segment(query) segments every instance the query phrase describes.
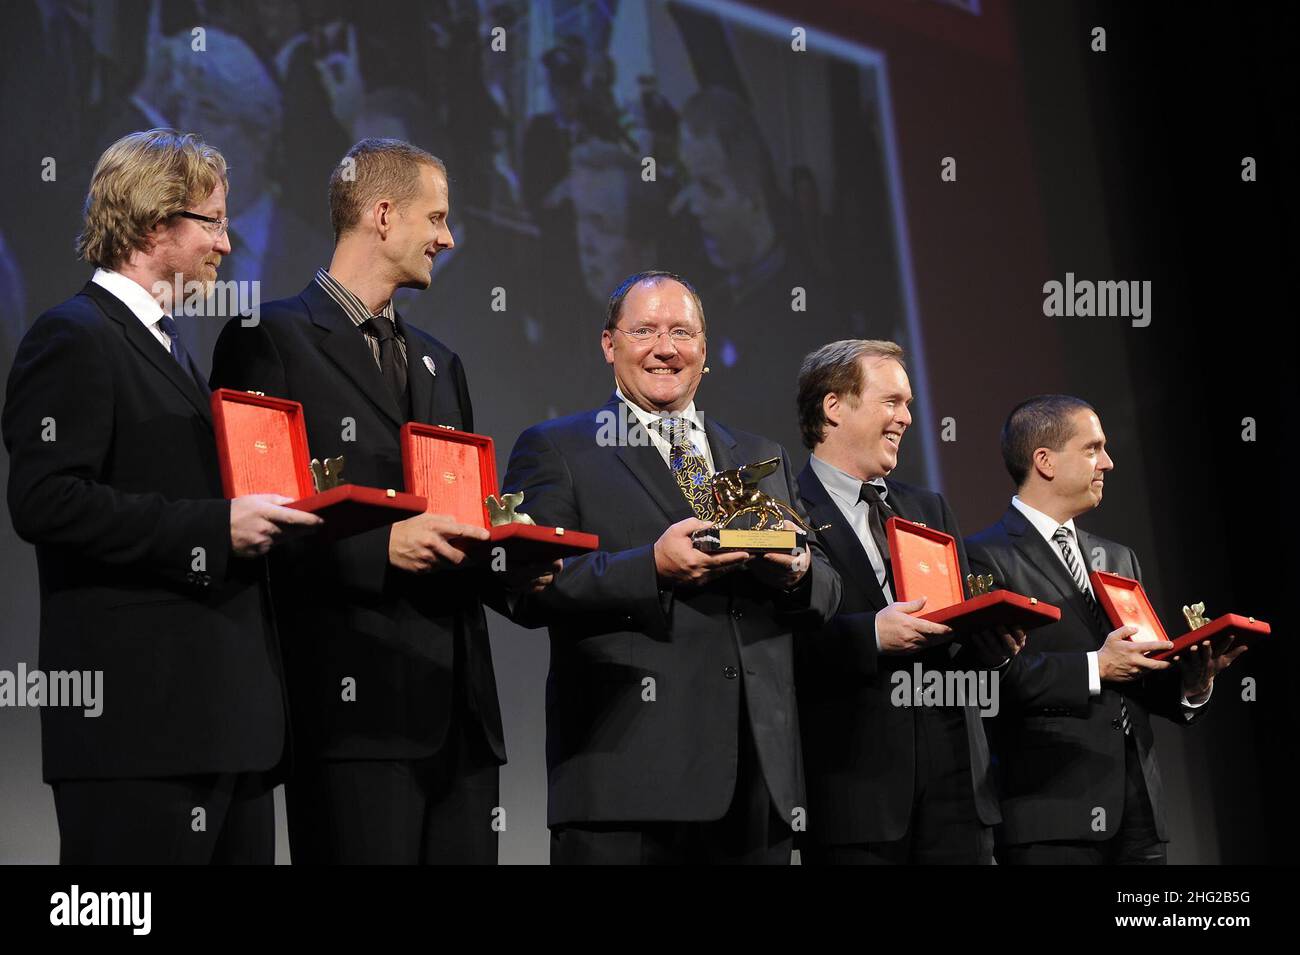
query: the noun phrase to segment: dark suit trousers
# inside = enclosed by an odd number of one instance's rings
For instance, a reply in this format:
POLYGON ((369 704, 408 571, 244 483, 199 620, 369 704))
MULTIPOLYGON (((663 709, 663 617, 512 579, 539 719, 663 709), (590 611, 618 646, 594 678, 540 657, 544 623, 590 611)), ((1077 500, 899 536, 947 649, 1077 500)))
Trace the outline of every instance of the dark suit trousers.
POLYGON ((1135 743, 1131 736, 1126 739, 1125 754, 1125 797, 1123 814, 1118 831, 1108 840, 1065 840, 1006 846, 999 849, 997 858, 1001 864, 1020 865, 1163 865, 1167 862, 1166 845, 1158 838, 1152 808, 1135 743))
POLYGON ((903 838, 887 842, 835 845, 806 845, 800 849, 803 864, 873 865, 904 864, 936 864, 981 865, 992 863, 993 831, 979 819, 972 787, 968 738, 960 709, 923 706, 914 709, 915 769, 912 816, 903 838))
POLYGON ((499 766, 476 723, 472 721, 459 691, 446 741, 437 753, 418 760, 319 760, 300 763, 286 790, 291 859, 294 864, 497 864, 498 839, 494 811, 499 804, 499 766))
POLYGON ((147 779, 69 780, 52 783, 61 841, 59 863, 67 865, 126 864, 130 865, 275 864, 275 832, 272 788, 263 772, 147 779))
POLYGON ((759 864, 790 865, 794 837, 790 825, 776 813, 758 759, 746 703, 742 697, 736 784, 730 807, 721 819, 703 822, 639 822, 566 825, 551 829, 551 864, 556 865, 604 864, 609 865, 759 864))

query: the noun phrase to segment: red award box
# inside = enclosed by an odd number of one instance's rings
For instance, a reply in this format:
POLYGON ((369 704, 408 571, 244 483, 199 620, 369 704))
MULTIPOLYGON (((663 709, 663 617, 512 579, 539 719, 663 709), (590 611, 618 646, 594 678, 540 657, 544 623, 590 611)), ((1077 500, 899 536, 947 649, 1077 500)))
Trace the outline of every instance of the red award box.
MULTIPOLYGON (((489 541, 457 541, 457 545, 477 561, 486 560, 493 547, 505 547, 507 561, 522 565, 543 563, 596 550, 600 544, 598 536, 574 530, 513 522, 493 526, 486 499, 498 493, 494 443, 491 437, 456 430, 449 427, 408 422, 402 428, 402 452, 406 488, 427 500, 427 511, 452 516, 463 523, 477 525, 490 531, 489 541)), ((526 515, 527 500, 521 505, 526 515)))
POLYGON ((1057 621, 1062 614, 1058 608, 1037 599, 998 589, 966 600, 955 538, 947 533, 893 516, 886 523, 896 599, 901 602, 926 597, 927 602, 920 618, 950 626, 961 634, 986 630, 999 626, 1028 630, 1057 621))
POLYGON ((314 489, 302 406, 299 402, 222 388, 213 392, 211 400, 224 493, 230 498, 259 493, 275 493, 295 499, 286 506, 320 515, 325 520, 318 533, 325 539, 343 538, 424 513, 425 503, 421 497, 393 490, 343 484, 318 493, 314 489))
MULTIPOLYGON (((1136 642, 1161 642, 1169 639, 1140 582, 1116 574, 1094 571, 1089 575, 1095 597, 1114 627, 1129 625, 1138 627, 1138 632, 1129 638, 1136 642)), ((1240 643, 1271 632, 1271 625, 1255 618, 1230 613, 1219 617, 1203 626, 1174 639, 1172 649, 1151 655, 1153 659, 1166 660, 1207 639, 1215 640, 1216 652, 1230 634, 1240 643)))

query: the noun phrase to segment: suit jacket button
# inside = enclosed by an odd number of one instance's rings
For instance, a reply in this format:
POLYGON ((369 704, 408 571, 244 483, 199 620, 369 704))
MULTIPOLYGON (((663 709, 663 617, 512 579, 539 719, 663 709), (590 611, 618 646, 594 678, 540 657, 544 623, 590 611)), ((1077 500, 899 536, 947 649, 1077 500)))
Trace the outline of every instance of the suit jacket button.
POLYGON ((725 678, 731 680, 736 679, 738 675, 738 671, 734 666, 728 665, 723 668, 723 673, 725 678))

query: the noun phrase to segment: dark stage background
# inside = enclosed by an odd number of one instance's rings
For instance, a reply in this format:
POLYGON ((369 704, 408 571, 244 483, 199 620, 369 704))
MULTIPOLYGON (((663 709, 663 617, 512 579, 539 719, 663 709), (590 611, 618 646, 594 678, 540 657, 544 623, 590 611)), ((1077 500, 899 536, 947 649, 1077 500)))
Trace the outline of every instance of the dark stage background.
MULTIPOLYGON (((1118 467, 1086 528, 1134 546, 1167 626, 1194 600, 1272 620, 1278 639, 1251 651, 1216 686, 1213 716, 1189 733, 1157 721, 1176 863, 1279 862, 1295 858, 1297 837, 1283 807, 1296 746, 1290 586, 1299 570, 1289 538, 1296 405, 1293 280, 1296 252, 1294 16, 1267 5, 1070 3, 991 0, 755 0, 749 3, 646 0, 251 2, 45 0, 7 4, 0 46, 0 364, 7 369, 21 334, 40 311, 72 295, 91 273, 71 252, 90 172, 101 149, 126 132, 164 124, 199 132, 231 162, 232 246, 220 278, 260 280, 262 301, 296 293, 330 256, 326 178, 352 141, 370 134, 406 137, 448 161, 456 250, 439 258, 430 291, 401 293, 401 313, 460 352, 469 371, 478 430, 495 436, 501 466, 518 432, 540 419, 601 404, 613 385, 598 348, 604 297, 625 274, 647 266, 680 270, 700 287, 708 317, 710 374, 697 399, 707 414, 781 440, 801 467, 792 393, 799 360, 816 344, 842 337, 892 337, 905 345, 917 401, 897 476, 944 491, 969 533, 997 519, 1013 491, 998 459, 997 433, 1010 406, 1034 392, 1071 391, 1097 405, 1118 467), (1083 279, 1151 281, 1151 325, 1135 328, 1127 318, 1046 318, 1042 284, 1070 272, 1083 279), (1258 182, 1241 180, 1245 156, 1258 161, 1258 182), (1093 27, 1106 28, 1106 52, 1091 50, 1093 27), (1246 676, 1257 679, 1257 702, 1241 700, 1246 676), (792 27, 806 30, 806 52, 791 49, 792 27), (655 181, 642 180, 642 157, 655 158, 655 181), (945 156, 956 160, 956 181, 940 178, 945 156), (804 290, 806 310, 792 311, 792 287, 804 290), (1243 441, 1243 418, 1254 419, 1257 440, 1243 441)), ((510 758, 502 776, 502 862, 546 861, 543 694, 547 637, 490 617, 510 758)), ((46 862, 58 856, 52 799, 41 781, 38 715, 29 709, 0 709, 0 862, 46 862)), ((39 608, 34 554, 0 517, 0 670, 36 665, 39 608)), ((221 322, 191 317, 181 331, 205 371, 221 322)))

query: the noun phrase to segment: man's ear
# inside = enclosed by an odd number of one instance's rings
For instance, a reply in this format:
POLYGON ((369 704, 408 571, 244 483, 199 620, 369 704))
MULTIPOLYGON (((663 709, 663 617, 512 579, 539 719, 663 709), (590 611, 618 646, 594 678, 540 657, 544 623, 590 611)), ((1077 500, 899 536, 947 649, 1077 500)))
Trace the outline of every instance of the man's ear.
POLYGON ((1052 452, 1046 448, 1039 448, 1034 451, 1031 461, 1035 471, 1045 480, 1051 481, 1055 475, 1055 464, 1052 452))
POLYGON ((841 420, 842 414, 842 404, 835 393, 830 392, 823 396, 822 404, 824 417, 827 419, 828 424, 838 426, 841 420))
POLYGON ((380 238, 385 238, 392 227, 392 219, 396 211, 389 200, 379 200, 372 208, 372 214, 375 226, 380 238))
POLYGON ((601 341, 601 345, 607 364, 613 365, 614 361, 614 356, 613 333, 607 329, 602 332, 601 341))

